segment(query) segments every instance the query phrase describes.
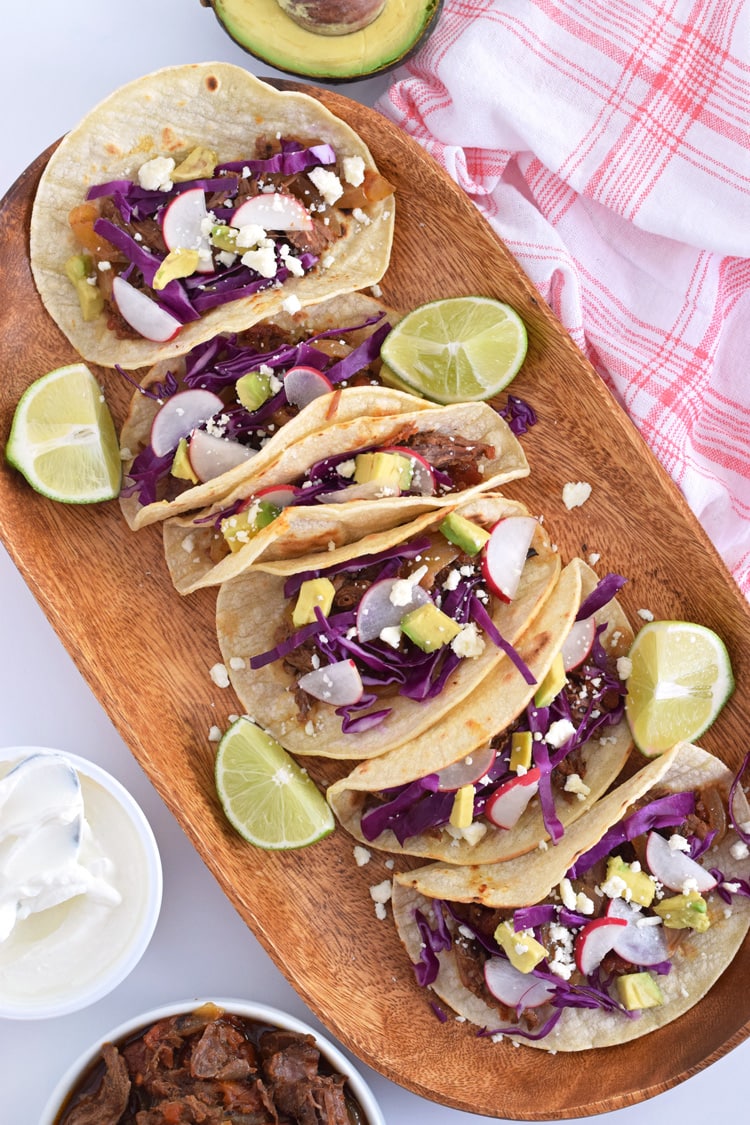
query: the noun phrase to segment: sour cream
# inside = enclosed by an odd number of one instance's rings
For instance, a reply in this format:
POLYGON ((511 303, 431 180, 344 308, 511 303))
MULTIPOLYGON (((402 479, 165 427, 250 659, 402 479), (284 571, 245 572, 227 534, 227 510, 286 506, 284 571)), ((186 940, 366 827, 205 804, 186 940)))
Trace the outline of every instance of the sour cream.
POLYGON ((0 763, 0 1014, 19 1018, 73 1011, 110 990, 134 966, 152 933, 161 897, 161 871, 153 838, 139 808, 109 775, 75 757, 47 751, 35 751, 14 761, 0 763))

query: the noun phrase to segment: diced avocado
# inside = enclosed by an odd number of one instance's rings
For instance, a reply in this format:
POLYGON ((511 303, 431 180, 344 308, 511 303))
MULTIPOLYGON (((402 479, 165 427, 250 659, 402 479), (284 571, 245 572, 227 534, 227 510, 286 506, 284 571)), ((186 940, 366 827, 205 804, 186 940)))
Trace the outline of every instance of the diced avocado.
POLYGON ((292 622, 296 629, 316 621, 315 607, 319 607, 324 615, 328 616, 332 606, 335 593, 335 588, 330 580, 324 577, 304 581, 299 590, 292 616, 292 622))
POLYGON ((191 180, 211 177, 218 162, 217 153, 203 146, 196 146, 183 160, 176 165, 171 174, 172 182, 186 182, 191 180))
POLYGON ((626 862, 619 856, 611 856, 607 861, 606 882, 613 878, 620 878, 625 884, 629 895, 622 896, 629 901, 647 907, 651 905, 656 891, 656 885, 654 879, 645 871, 634 869, 632 865, 626 862))
POLYGON ((447 644, 461 632, 462 626, 445 614, 432 602, 427 602, 403 616, 400 625, 403 633, 424 652, 431 653, 447 644))
POLYGON ((239 551, 252 537, 278 517, 282 510, 267 501, 261 500, 254 503, 233 515, 225 518, 221 521, 221 531, 232 552, 239 551))
POLYGON ((170 251, 161 263, 154 276, 152 287, 157 291, 164 289, 173 280, 191 276, 197 269, 199 262, 199 253, 197 249, 178 248, 170 251))
POLYGON ((510 769, 517 772, 520 769, 527 770, 531 767, 532 761, 532 749, 533 741, 531 731, 517 731, 512 734, 511 740, 510 769))
POLYGON ((92 260, 87 254, 76 254, 68 258, 65 263, 65 272, 68 278, 75 287, 83 320, 89 322, 96 319, 103 310, 104 304, 103 297, 96 283, 96 276, 92 260))
POLYGON ((683 929, 691 929, 701 933, 709 929, 711 924, 705 899, 696 891, 691 891, 686 894, 680 894, 664 899, 654 907, 655 913, 661 917, 666 928, 683 929))
POLYGON ((242 406, 251 412, 257 410, 271 395, 270 375, 261 372, 251 371, 240 377, 235 384, 237 397, 242 406))
POLYGON ((656 979, 648 972, 643 971, 635 973, 627 974, 617 977, 617 990, 621 1004, 629 1011, 638 1010, 658 1006, 664 1003, 664 998, 656 979))
POLYGON ((411 485, 413 466, 411 459, 398 453, 374 452, 375 453, 358 454, 355 458, 354 482, 359 483, 376 483, 392 493, 397 494, 408 489, 411 485))
POLYGON ((179 479, 186 480, 194 484, 199 483, 199 479, 193 469, 189 458, 188 445, 186 438, 181 438, 176 449, 171 468, 171 475, 179 479))
POLYGON ((500 947, 505 951, 511 964, 522 973, 530 973, 548 954, 544 946, 538 942, 531 931, 515 931, 509 921, 501 922, 494 932, 494 937, 500 947))
POLYGON ((479 525, 472 521, 452 511, 439 525, 439 530, 450 542, 456 545, 469 556, 477 555, 490 537, 490 533, 479 525))
POLYGON ((564 667, 562 654, 560 651, 554 659, 552 664, 537 690, 534 697, 534 706, 539 707, 546 707, 556 698, 567 682, 567 678, 564 667))
POLYGON ((255 0, 250 4, 245 0, 213 0, 211 6, 222 27, 241 48, 275 68, 303 76, 339 81, 380 73, 404 62, 435 24, 441 7, 441 0, 411 0, 407 3, 387 3, 375 23, 344 35, 319 34, 302 28, 284 12, 276 0, 255 0))
POLYGON ((450 815, 450 824, 456 828, 467 828, 472 823, 474 802, 474 787, 471 783, 461 787, 455 792, 454 799, 450 815))
POLYGON ((223 224, 217 224, 212 227, 209 240, 217 249, 232 253, 237 253, 236 237, 238 232, 236 228, 223 224))

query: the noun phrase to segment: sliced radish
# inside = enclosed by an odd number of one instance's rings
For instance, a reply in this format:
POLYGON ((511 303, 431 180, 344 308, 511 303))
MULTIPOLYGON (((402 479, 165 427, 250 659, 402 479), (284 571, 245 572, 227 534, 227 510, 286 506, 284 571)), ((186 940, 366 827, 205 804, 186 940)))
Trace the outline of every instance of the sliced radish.
POLYGON ((670 889, 682 892, 687 882, 702 894, 708 892, 716 886, 717 881, 710 873, 684 851, 671 848, 667 840, 656 832, 651 831, 648 835, 645 854, 646 862, 650 872, 659 882, 670 889))
POLYGON ((320 493, 317 498, 320 503, 331 504, 339 504, 362 500, 373 500, 382 499, 384 495, 384 488, 382 483, 377 481, 369 481, 358 484, 353 484, 331 492, 320 493))
POLYGON ((312 367, 300 365, 290 368, 284 376, 284 388, 287 400, 290 404, 301 409, 317 398, 333 391, 333 385, 327 377, 320 371, 312 367))
POLYGON ((310 231, 313 226, 312 218, 303 204, 289 193, 274 192, 259 194, 245 201, 235 210, 231 219, 231 226, 238 228, 248 225, 258 225, 267 230, 283 230, 310 231))
POLYGON ((151 428, 150 441, 153 452, 159 457, 164 456, 176 448, 181 438, 185 438, 202 423, 206 421, 223 409, 223 402, 216 394, 204 389, 192 389, 180 392, 167 399, 154 418, 151 428))
POLYGON ((635 965, 648 966, 658 964, 668 959, 668 948, 663 926, 645 921, 656 916, 648 916, 636 907, 621 898, 616 898, 609 901, 606 912, 607 918, 623 918, 627 924, 625 928, 617 932, 615 941, 612 946, 613 951, 625 960, 635 965))
POLYGON ((363 697, 363 685, 360 675, 353 660, 346 659, 327 666, 323 666, 303 675, 298 682, 300 688, 317 699, 334 706, 346 706, 354 704, 363 697))
POLYGON ((618 937, 628 924, 625 918, 611 917, 604 916, 593 920, 585 925, 576 936, 574 947, 576 966, 582 974, 588 977, 601 963, 606 954, 611 951, 618 937))
POLYGON ((516 776, 501 784, 487 800, 484 811, 487 818, 498 827, 508 829, 515 825, 538 790, 541 773, 538 767, 533 767, 524 774, 516 776))
POLYGON ((566 672, 578 667, 590 653, 596 634, 596 623, 593 616, 574 622, 562 646, 563 666, 566 672))
POLYGON ((360 600, 357 611, 356 624, 359 641, 366 642, 378 638, 384 629, 398 626, 405 615, 430 600, 428 592, 417 582, 409 582, 410 590, 403 584, 405 580, 393 579, 382 579, 372 584, 365 592, 360 600))
POLYGON ((413 467, 410 490, 425 496, 434 495, 436 488, 436 479, 434 469, 424 457, 406 447, 393 446, 385 448, 383 452, 396 453, 409 458, 413 467))
POLYGON ((507 960, 497 957, 489 957, 484 966, 484 977, 488 990, 503 1004, 514 1009, 533 1008, 538 1007, 549 1001, 555 995, 555 985, 538 977, 520 971, 507 960))
POLYGON ((526 561, 529 548, 538 525, 534 517, 512 516, 501 520, 494 526, 482 552, 482 568, 485 579, 494 593, 504 601, 509 602, 515 596, 526 561))
POLYGON ((194 429, 190 435, 188 453, 191 466, 195 474, 201 482, 212 480, 240 464, 244 463, 255 455, 254 450, 235 441, 207 433, 204 429, 194 429))
POLYGON ((206 207, 204 190, 200 188, 193 188, 177 195, 166 208, 162 221, 162 232, 165 244, 169 250, 186 249, 198 249, 201 258, 196 272, 213 272, 213 264, 209 236, 204 231, 204 222, 208 215, 206 207))
POLYGON ((278 508, 283 508, 293 505, 304 491, 300 487, 289 485, 282 485, 278 486, 268 486, 260 489, 247 498, 240 506, 239 510, 243 510, 248 508, 258 501, 262 500, 278 508))
POLYGON ((157 342, 165 342, 175 337, 182 327, 181 322, 141 291, 135 288, 121 276, 113 278, 112 295, 120 313, 130 326, 142 337, 157 342))
POLYGON ((488 743, 456 762, 449 765, 438 771, 438 790, 444 792, 457 790, 465 785, 476 783, 488 773, 496 759, 496 750, 488 743))

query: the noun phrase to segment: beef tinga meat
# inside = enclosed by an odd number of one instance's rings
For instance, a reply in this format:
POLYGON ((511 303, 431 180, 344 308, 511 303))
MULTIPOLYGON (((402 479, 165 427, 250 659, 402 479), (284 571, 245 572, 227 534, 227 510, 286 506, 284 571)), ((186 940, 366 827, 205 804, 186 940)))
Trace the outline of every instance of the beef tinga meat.
POLYGON ((222 1011, 214 1005, 206 1005, 194 1013, 162 1019, 123 1043, 103 1045, 101 1059, 73 1092, 58 1119, 58 1125, 284 1125, 366 1125, 364 1113, 347 1088, 345 1076, 331 1072, 311 1036, 272 1028, 256 1021, 222 1011))

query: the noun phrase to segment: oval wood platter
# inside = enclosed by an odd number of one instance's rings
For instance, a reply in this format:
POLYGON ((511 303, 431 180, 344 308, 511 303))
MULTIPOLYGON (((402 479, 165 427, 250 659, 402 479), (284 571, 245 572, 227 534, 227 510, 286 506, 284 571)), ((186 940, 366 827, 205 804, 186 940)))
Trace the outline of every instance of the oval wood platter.
MULTIPOLYGON (((157 527, 130 533, 115 502, 90 508, 56 505, 33 493, 3 459, 0 468, 0 532, 14 561, 94 693, 236 908, 297 991, 328 1028, 364 1062, 415 1093, 456 1108, 494 1117, 536 1121, 598 1114, 647 1099, 687 1078, 740 1043, 750 1031, 750 941, 708 996, 693 1011, 647 1038, 616 1048, 558 1056, 477 1038, 475 1029, 452 1019, 441 1025, 417 984, 390 918, 377 920, 368 888, 391 875, 378 855, 362 868, 355 866, 352 841, 341 829, 316 846, 287 855, 258 851, 241 841, 226 824, 214 793, 209 728, 242 710, 230 689, 216 688, 208 671, 220 657, 214 630, 214 594, 207 589, 182 600, 170 586, 157 527)), ((316 95, 362 134, 384 173, 397 187, 397 224, 391 265, 382 285, 384 299, 406 310, 425 300, 475 292, 505 299, 519 310, 529 329, 530 353, 511 390, 533 404, 540 421, 523 440, 532 474, 507 490, 541 514, 564 558, 598 552, 600 574, 613 569, 628 577, 622 600, 635 621, 640 607, 662 618, 694 619, 716 629, 728 643, 738 683, 735 695, 702 744, 736 767, 743 755, 750 702, 750 624, 747 605, 687 506, 616 402, 472 204, 416 143, 377 113, 330 91, 314 90, 316 95), (561 501, 564 483, 590 481, 593 495, 584 506, 568 512, 561 501)), ((0 204, 0 442, 5 443, 17 398, 33 379, 78 357, 40 305, 28 265, 28 224, 35 188, 49 151, 30 167, 0 204)), ((116 373, 96 369, 117 422, 123 417, 130 391, 116 373)), ((310 771, 322 785, 334 779, 333 766, 317 761, 310 771)), ((239 990, 252 995, 252 981, 241 981, 239 990)))

